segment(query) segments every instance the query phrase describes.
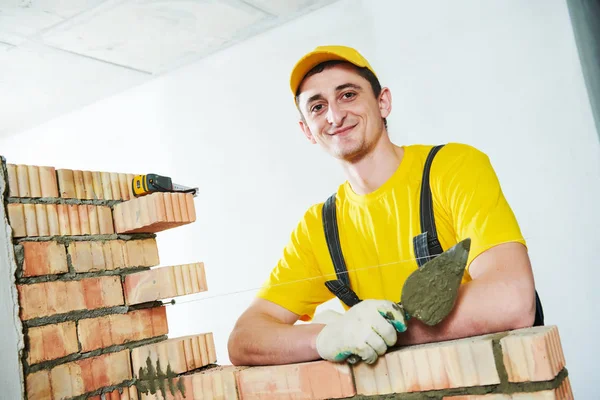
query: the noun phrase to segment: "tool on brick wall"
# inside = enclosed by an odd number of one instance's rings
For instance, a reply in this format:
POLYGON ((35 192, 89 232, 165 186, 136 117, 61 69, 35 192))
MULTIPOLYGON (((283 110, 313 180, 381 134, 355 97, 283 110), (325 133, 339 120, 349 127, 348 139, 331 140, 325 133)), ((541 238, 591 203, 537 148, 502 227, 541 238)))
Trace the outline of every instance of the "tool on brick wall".
POLYGON ((193 193, 195 198, 197 194, 198 188, 193 188, 173 183, 171 178, 166 176, 150 173, 151 174, 136 175, 132 180, 132 189, 134 196, 138 197, 157 192, 168 192, 189 193, 193 193))
MULTIPOLYGON (((419 320, 429 326, 434 326, 441 322, 453 309, 466 266, 470 249, 471 240, 467 238, 429 261, 410 275, 404 283, 400 302, 398 306, 405 315, 405 319, 414 318, 419 320)), ((361 359, 356 355, 352 355, 347 358, 348 363, 354 364, 361 359)))

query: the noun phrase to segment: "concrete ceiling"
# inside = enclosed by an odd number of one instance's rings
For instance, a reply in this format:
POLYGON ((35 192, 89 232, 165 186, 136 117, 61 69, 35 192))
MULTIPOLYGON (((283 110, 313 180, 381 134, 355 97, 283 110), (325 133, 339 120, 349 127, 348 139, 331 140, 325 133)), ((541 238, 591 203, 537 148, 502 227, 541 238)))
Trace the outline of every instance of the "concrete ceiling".
POLYGON ((0 0, 0 135, 12 134, 29 128, 62 114, 124 90, 201 58, 319 8, 336 0, 0 0))

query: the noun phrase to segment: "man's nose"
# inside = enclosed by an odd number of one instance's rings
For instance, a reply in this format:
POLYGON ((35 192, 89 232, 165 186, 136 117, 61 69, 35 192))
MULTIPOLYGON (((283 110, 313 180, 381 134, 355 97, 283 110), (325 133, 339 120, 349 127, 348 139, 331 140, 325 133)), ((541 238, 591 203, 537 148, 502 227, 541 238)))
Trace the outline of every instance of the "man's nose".
POLYGON ((343 123, 346 113, 343 109, 334 104, 333 104, 329 106, 327 115, 327 119, 330 124, 336 126, 341 126, 343 123))

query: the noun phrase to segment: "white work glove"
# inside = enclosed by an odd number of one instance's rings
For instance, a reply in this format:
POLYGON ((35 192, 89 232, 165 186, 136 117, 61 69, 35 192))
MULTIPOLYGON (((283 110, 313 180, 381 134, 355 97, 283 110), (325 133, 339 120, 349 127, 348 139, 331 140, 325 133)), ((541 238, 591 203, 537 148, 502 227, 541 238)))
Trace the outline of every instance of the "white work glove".
POLYGON ((343 361, 353 354, 357 356, 368 364, 372 364, 387 351, 388 347, 393 346, 397 340, 397 332, 403 332, 407 329, 403 312, 397 304, 391 301, 368 299, 362 301, 351 308, 343 314, 330 310, 318 315, 313 319, 313 323, 322 323, 326 325, 318 335, 316 341, 317 351, 323 359, 336 362, 343 361))

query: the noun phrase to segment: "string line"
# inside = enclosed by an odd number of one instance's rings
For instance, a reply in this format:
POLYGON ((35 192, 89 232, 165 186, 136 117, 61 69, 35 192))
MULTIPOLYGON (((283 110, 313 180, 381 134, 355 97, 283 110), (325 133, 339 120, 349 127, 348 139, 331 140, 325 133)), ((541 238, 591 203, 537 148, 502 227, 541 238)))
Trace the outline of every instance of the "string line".
MULTIPOLYGON (((275 287, 292 284, 329 277, 333 277, 337 278, 336 272, 320 275, 311 277, 288 281, 267 285, 263 284, 261 286, 234 291, 207 296, 200 298, 178 301, 174 299, 163 304, 167 305, 182 304, 195 302, 238 294, 254 291, 257 291, 261 289, 275 287)), ((402 263, 415 261, 425 257, 417 257, 408 259, 395 261, 387 263, 380 264, 364 267, 349 269, 343 273, 348 274, 352 272, 384 267, 402 263)), ((508 241, 497 243, 494 246, 502 244, 514 242, 514 240, 508 240, 508 241)), ((429 256, 438 256, 444 253, 438 253, 436 254, 432 254, 429 256)))

